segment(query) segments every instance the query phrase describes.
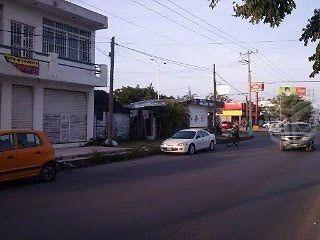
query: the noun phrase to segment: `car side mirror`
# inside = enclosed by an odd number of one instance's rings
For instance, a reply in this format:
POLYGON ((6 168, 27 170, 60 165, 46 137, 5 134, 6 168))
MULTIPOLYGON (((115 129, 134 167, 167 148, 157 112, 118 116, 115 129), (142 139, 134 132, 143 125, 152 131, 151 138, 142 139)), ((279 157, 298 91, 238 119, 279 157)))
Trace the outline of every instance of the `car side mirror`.
POLYGON ((196 140, 197 139, 201 138, 201 136, 196 136, 196 140))

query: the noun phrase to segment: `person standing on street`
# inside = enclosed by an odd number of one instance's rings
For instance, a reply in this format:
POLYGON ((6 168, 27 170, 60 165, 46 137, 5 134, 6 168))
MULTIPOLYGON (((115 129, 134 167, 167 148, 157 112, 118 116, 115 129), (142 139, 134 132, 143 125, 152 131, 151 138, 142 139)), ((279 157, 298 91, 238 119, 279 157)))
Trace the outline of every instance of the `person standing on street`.
POLYGON ((232 140, 232 144, 227 147, 230 147, 235 146, 239 147, 240 137, 240 129, 238 123, 235 123, 233 126, 232 131, 231 129, 232 140))

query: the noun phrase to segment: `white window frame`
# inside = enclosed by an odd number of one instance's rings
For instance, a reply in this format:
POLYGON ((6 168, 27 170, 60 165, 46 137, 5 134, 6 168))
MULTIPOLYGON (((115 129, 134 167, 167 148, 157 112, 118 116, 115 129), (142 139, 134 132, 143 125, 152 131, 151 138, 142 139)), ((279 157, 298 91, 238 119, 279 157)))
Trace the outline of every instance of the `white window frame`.
POLYGON ((34 37, 35 27, 32 26, 27 24, 12 20, 11 21, 11 54, 15 56, 27 58, 33 59, 34 47, 34 37))
POLYGON ((53 20, 47 19, 43 19, 43 53, 48 54, 52 52, 58 54, 60 58, 65 59, 72 61, 77 61, 85 63, 91 63, 91 32, 77 28, 71 26, 63 23, 57 22, 53 20))

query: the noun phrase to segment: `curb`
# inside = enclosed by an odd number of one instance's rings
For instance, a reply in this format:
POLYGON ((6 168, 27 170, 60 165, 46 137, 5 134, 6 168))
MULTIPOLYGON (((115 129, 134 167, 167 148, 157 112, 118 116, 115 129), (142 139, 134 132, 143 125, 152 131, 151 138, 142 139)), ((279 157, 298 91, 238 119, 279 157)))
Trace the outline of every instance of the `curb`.
MULTIPOLYGON (((124 161, 132 160, 145 157, 159 155, 163 153, 159 150, 145 153, 141 152, 136 153, 131 149, 127 149, 127 151, 119 150, 106 153, 92 153, 87 155, 83 155, 73 156, 69 158, 64 159, 61 157, 57 159, 60 169, 63 170, 78 168, 90 167, 103 164, 107 164, 119 162, 124 161)), ((225 139, 217 139, 217 144, 226 144, 232 141, 229 137, 225 139)), ((245 141, 253 139, 255 137, 242 137, 239 141, 245 141)))

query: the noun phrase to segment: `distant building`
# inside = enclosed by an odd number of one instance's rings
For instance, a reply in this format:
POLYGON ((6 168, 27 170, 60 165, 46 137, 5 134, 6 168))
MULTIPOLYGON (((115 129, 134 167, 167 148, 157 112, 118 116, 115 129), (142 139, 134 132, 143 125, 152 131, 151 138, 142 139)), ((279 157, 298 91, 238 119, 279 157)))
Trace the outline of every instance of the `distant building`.
MULTIPOLYGON (((109 113, 109 95, 107 92, 100 90, 95 90, 95 105, 94 110, 95 108, 94 127, 94 137, 107 138, 108 117, 109 113)), ((127 140, 129 137, 129 113, 130 113, 129 109, 125 107, 120 103, 114 100, 113 104, 113 139, 122 139, 127 140)))
POLYGON ((310 121, 311 124, 314 125, 320 125, 320 109, 314 109, 311 116, 310 121))
POLYGON ((64 0, 34 0, 30 1, 22 0, 0 0, 0 30, 0 57, 0 129, 20 128, 45 130, 52 142, 61 146, 78 145, 93 137, 94 101, 94 87, 101 87, 106 86, 107 78, 107 65, 95 65, 95 31, 108 28, 108 18, 64 0))
MULTIPOLYGON (((219 115, 221 121, 225 121, 236 122, 240 125, 247 121, 248 121, 249 110, 247 104, 244 102, 239 102, 241 101, 237 102, 233 102, 225 103, 221 113, 219 115)), ((252 117, 254 122, 255 116, 256 118, 255 106, 257 105, 253 104, 252 105, 252 117)), ((258 115, 260 111, 260 109, 259 108, 258 115)))
MULTIPOLYGON (((166 111, 168 107, 168 102, 165 100, 147 100, 133 103, 128 106, 130 109, 130 135, 132 139, 152 139, 168 137, 168 135, 183 128, 199 128, 208 129, 209 131, 213 131, 213 102, 205 99, 184 99, 180 100, 175 100, 180 104, 186 108, 186 119, 182 124, 174 126, 174 129, 166 130, 166 123, 168 120, 166 116, 166 111)), ((221 107, 221 103, 216 106, 221 107)))

